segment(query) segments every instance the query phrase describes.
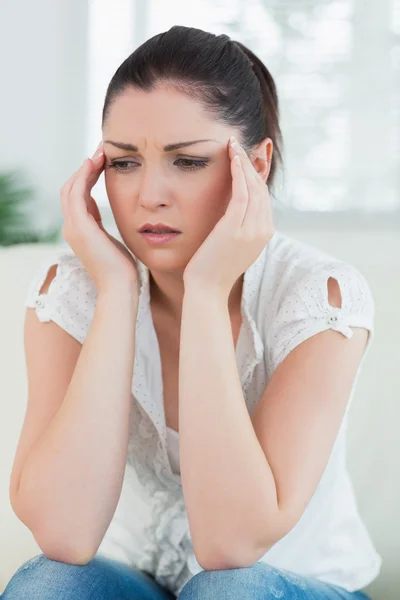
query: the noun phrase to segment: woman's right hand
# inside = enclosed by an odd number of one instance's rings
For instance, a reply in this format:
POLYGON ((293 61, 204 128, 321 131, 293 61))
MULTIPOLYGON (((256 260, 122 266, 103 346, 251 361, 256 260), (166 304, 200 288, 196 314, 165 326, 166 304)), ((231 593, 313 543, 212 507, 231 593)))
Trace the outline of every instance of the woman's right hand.
POLYGON ((122 282, 138 287, 137 269, 134 257, 126 247, 107 232, 104 228, 99 208, 91 195, 91 190, 104 168, 104 152, 101 142, 91 160, 86 158, 80 169, 71 176, 61 189, 61 202, 64 219, 62 230, 62 236, 88 271, 99 292, 110 288, 122 282))

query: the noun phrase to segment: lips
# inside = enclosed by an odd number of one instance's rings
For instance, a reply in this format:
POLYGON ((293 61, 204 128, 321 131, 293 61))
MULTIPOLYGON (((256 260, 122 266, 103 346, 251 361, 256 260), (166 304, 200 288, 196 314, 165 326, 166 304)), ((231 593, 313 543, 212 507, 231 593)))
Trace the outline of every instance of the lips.
POLYGON ((162 234, 173 233, 178 233, 177 231, 169 229, 159 230, 149 229, 145 229, 140 231, 142 232, 140 233, 158 233, 162 234))
POLYGON ((145 223, 139 230, 140 233, 180 233, 180 231, 176 230, 165 224, 159 223, 155 224, 145 223))
POLYGON ((181 232, 173 232, 169 231, 168 233, 161 233, 159 232, 155 233, 151 233, 141 232, 141 235, 145 241, 149 244, 153 246, 159 246, 170 243, 181 235, 181 232))

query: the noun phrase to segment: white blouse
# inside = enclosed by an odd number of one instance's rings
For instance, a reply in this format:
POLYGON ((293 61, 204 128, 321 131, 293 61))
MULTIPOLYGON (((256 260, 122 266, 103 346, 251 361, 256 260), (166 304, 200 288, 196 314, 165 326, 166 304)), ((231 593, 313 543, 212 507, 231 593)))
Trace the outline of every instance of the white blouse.
POLYGON ((179 433, 175 430, 167 426, 167 439, 168 455, 171 466, 172 472, 176 474, 180 474, 179 444, 179 433))
MULTIPOLYGON (((254 263, 245 271, 241 303, 242 321, 236 349, 237 367, 247 408, 251 416, 275 369, 295 347, 312 336, 327 329, 334 329, 349 339, 353 334, 351 327, 365 327, 370 333, 367 345, 338 435, 323 475, 313 496, 295 527, 263 556, 260 561, 354 591, 364 588, 379 574, 382 561, 359 514, 353 487, 346 466, 346 431, 348 416, 359 372, 374 335, 374 300, 365 278, 355 267, 277 231, 254 263), (337 278, 343 302, 340 309, 328 303, 327 282, 329 277, 337 278)), ((132 405, 129 443, 124 480, 118 506, 97 554, 116 559, 150 573, 159 583, 177 596, 191 576, 203 570, 195 558, 183 496, 179 465, 179 433, 166 427, 162 390, 162 373, 159 347, 150 309, 149 269, 138 260, 140 292, 136 331, 135 361, 132 385, 132 405)), ((86 269, 69 248, 47 257, 33 276, 24 306, 35 308, 40 321, 53 321, 83 344, 91 324, 96 304, 97 290, 86 269), (47 294, 39 294, 51 264, 59 265, 47 294)))

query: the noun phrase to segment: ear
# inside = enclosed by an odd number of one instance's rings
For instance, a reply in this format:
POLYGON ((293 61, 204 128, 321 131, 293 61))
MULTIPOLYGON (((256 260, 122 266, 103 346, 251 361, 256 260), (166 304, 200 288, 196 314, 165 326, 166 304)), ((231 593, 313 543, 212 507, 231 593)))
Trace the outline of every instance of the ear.
POLYGON ((263 180, 266 182, 268 178, 271 167, 272 156, 273 152, 273 141, 269 138, 265 138, 264 140, 252 149, 250 157, 253 165, 255 169, 263 180))

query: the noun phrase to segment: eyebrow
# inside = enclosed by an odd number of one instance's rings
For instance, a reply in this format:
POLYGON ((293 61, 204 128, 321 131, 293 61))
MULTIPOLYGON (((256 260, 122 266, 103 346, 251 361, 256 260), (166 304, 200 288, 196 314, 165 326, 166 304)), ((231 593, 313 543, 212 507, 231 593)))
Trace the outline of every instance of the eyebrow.
MULTIPOLYGON (((167 152, 175 150, 192 145, 203 142, 212 141, 219 143, 218 140, 212 139, 204 139, 200 140, 194 140, 185 142, 181 142, 172 144, 168 144, 164 146, 163 151, 167 152)), ((105 140, 104 143, 108 143, 120 149, 134 152, 138 152, 138 147, 132 144, 112 141, 110 140, 105 140)))

